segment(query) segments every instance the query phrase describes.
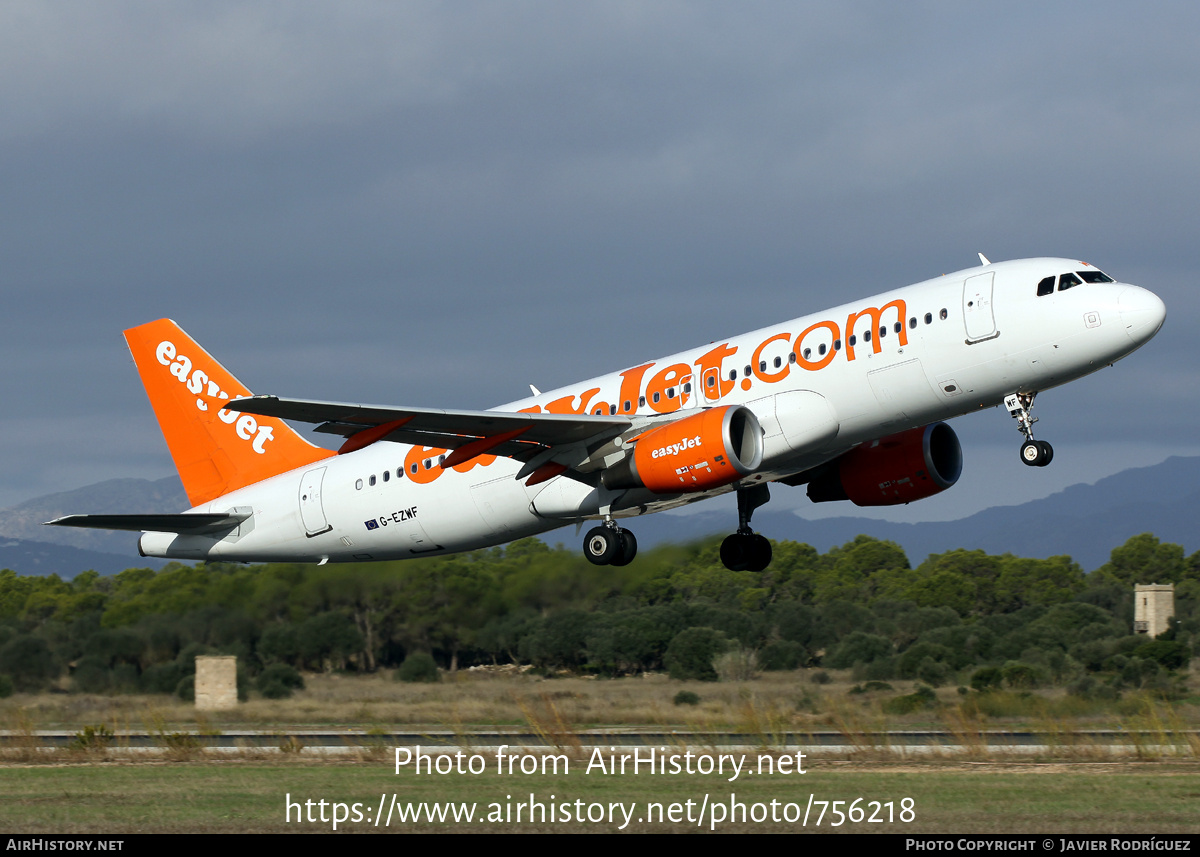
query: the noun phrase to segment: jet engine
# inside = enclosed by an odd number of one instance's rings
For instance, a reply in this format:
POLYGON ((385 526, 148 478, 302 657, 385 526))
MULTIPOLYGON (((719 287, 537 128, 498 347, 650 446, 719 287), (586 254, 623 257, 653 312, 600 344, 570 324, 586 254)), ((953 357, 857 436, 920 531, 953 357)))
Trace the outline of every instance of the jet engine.
POLYGON ((962 450, 956 434, 947 424, 940 422, 888 436, 859 446, 835 460, 829 468, 810 481, 807 494, 814 503, 848 499, 858 506, 882 506, 902 504, 929 497, 950 487, 959 479, 962 467, 962 450))
POLYGON ((763 454, 763 432, 753 411, 741 405, 708 409, 644 433, 636 438, 633 452, 617 464, 605 470, 602 476, 603 485, 610 489, 627 489, 643 487, 655 493, 668 494, 700 492, 729 484, 751 473, 761 465, 763 454))

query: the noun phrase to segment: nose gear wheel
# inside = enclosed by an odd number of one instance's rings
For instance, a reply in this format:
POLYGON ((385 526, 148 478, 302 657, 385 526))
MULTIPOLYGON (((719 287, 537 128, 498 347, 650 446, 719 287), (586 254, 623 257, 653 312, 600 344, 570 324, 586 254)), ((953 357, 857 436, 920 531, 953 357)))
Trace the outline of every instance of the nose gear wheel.
POLYGON ((1027 466, 1046 466, 1053 459, 1053 449, 1049 443, 1044 441, 1028 440, 1021 446, 1021 459, 1027 466))
POLYGON ((1031 413, 1037 392, 1033 393, 1016 393, 1006 396, 1004 403, 1011 416, 1018 421, 1018 430, 1027 438, 1020 448, 1020 456, 1023 463, 1029 466, 1047 466, 1053 458, 1053 449, 1049 442, 1034 440, 1032 426, 1038 420, 1031 413))

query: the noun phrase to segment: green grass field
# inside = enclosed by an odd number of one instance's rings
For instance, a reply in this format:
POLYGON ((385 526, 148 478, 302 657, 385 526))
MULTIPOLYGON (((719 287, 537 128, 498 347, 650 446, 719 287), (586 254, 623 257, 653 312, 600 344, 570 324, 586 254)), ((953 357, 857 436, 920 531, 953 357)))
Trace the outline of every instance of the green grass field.
POLYGON ((771 800, 778 818, 801 815, 810 801, 845 801, 843 813, 860 797, 859 809, 886 819, 888 807, 873 808, 869 801, 892 802, 893 823, 846 822, 837 827, 831 806, 818 827, 819 802, 812 807, 807 828, 811 832, 1092 833, 1174 833, 1200 830, 1200 764, 1172 762, 1012 764, 864 763, 806 760, 806 774, 746 775, 731 783, 719 775, 585 774, 586 761, 573 762, 569 774, 497 775, 491 751, 484 774, 395 774, 391 757, 354 762, 295 761, 271 763, 238 760, 173 763, 98 762, 4 767, 0 772, 0 831, 30 833, 120 833, 329 832, 336 803, 341 803, 339 831, 380 832, 443 830, 461 832, 626 832, 709 830, 720 832, 801 831, 801 822, 771 821, 771 800), (442 802, 476 803, 473 822, 400 822, 393 807, 391 825, 373 824, 382 796, 401 805, 442 802), (530 794, 559 820, 529 819, 530 794), (662 804, 663 823, 646 821, 649 804, 662 804), (902 799, 911 797, 914 821, 901 823, 902 799), (329 801, 324 810, 328 822, 298 820, 302 811, 320 819, 320 800, 329 801), (293 800, 292 823, 286 821, 286 798, 293 800), (726 818, 713 824, 714 804, 726 818), (736 800, 733 821, 728 820, 730 800, 736 800), (572 820, 560 820, 565 803, 572 820), (355 802, 362 821, 352 822, 355 802), (575 820, 590 813, 600 821, 575 820), (480 820, 490 812, 500 820, 480 820))
MULTIPOLYGON (((769 675, 749 683, 673 683, 662 677, 598 680, 464 675, 437 685, 406 685, 378 677, 313 676, 306 691, 289 700, 253 700, 230 712, 204 715, 166 696, 19 695, 0 701, 0 725, 12 736, 0 761, 0 831, 19 833, 331 832, 336 803, 340 831, 378 832, 448 830, 464 832, 771 831, 930 833, 1188 833, 1200 830, 1200 743, 1190 731, 1198 718, 1191 701, 1170 706, 1131 696, 1117 705, 1077 711, 1062 693, 995 694, 969 704, 951 688, 940 689, 938 707, 904 716, 884 715, 875 696, 852 694, 849 675, 819 687, 797 674, 769 675), (842 732, 848 749, 809 753, 805 774, 742 773, 731 783, 728 774, 585 773, 590 749, 571 757, 569 773, 497 774, 494 749, 480 749, 484 773, 394 773, 392 749, 378 746, 346 747, 350 757, 254 749, 228 754, 202 752, 184 733, 346 727, 372 732, 433 729, 458 733, 465 748, 473 730, 495 725, 519 727, 545 735, 551 745, 579 748, 579 730, 599 726, 729 730, 744 736, 747 745, 779 748, 782 733, 842 732), (881 729, 946 729, 962 747, 957 756, 915 756, 866 736, 881 729), (34 733, 44 728, 117 733, 107 746, 46 751, 34 733), (1044 737, 1044 748, 1035 760, 982 741, 987 729, 1027 728, 1044 737), (1119 759, 1074 730, 1103 727, 1150 736, 1128 744, 1119 759), (141 729, 161 737, 162 755, 146 755, 131 749, 119 734, 141 729), (429 821, 429 807, 474 805, 473 820, 429 821), (701 696, 699 705, 674 705, 672 698, 683 687, 701 696), (424 804, 419 821, 400 822, 399 814, 424 804), (375 825, 382 799, 392 822, 375 825)), ((706 747, 695 753, 726 754, 729 749, 706 747)))

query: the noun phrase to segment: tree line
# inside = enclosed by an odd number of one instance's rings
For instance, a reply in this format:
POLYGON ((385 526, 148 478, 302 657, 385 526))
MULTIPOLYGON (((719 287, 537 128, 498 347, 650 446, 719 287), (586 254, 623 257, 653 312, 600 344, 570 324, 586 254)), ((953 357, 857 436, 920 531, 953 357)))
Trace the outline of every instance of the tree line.
POLYGON ((159 571, 134 567, 109 578, 87 571, 70 580, 0 571, 0 693, 62 685, 84 692, 176 692, 188 683, 197 653, 232 654, 263 689, 295 686, 298 671, 372 672, 395 669, 417 654, 449 670, 477 664, 527 663, 537 669, 613 676, 665 669, 680 678, 716 678, 712 663, 723 654, 752 669, 849 668, 868 682, 911 677, 932 685, 972 681, 979 686, 1066 683, 1088 693, 1133 686, 1169 691, 1174 672, 1187 664, 1200 620, 1200 556, 1144 533, 1112 551, 1110 562, 1088 574, 1067 556, 1038 559, 961 550, 932 555, 914 569, 897 544, 864 536, 823 553, 806 544, 776 541, 772 566, 762 573, 728 571, 719 561, 717 541, 645 550, 630 567, 593 567, 573 550, 531 539, 463 555, 360 565, 171 563, 159 571), (1163 641, 1132 635, 1134 583, 1175 583, 1177 619, 1163 641))

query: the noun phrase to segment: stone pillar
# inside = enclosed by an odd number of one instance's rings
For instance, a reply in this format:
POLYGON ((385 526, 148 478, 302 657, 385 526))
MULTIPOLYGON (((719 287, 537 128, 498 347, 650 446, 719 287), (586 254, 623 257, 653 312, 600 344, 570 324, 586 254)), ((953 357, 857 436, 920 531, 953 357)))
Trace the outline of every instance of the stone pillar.
POLYGON ((196 656, 195 661, 196 670, 195 679, 195 706, 197 710, 209 711, 235 709, 238 703, 237 686, 236 656, 196 656))
POLYGON ((1135 610, 1134 633, 1145 634, 1152 639, 1168 629, 1168 620, 1174 616, 1174 584, 1140 584, 1135 586, 1135 610))

